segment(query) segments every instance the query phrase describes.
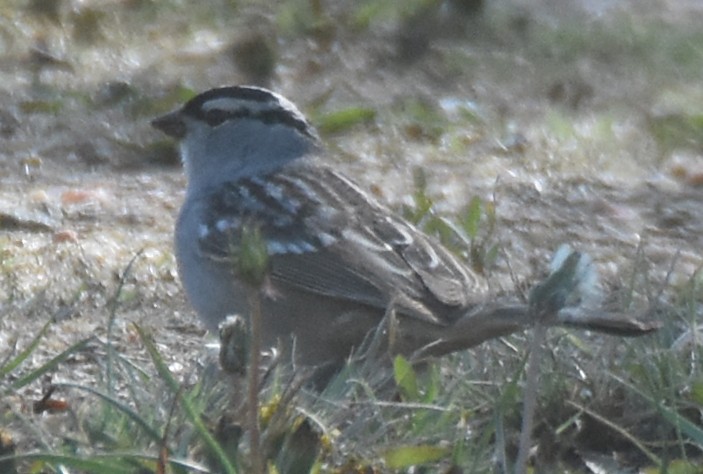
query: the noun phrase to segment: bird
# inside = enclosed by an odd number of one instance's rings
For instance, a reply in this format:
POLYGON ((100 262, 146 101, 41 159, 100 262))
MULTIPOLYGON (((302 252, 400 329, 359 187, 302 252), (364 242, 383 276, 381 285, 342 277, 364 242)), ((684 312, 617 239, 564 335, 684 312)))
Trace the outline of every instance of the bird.
MULTIPOLYGON (((337 369, 372 333, 383 335, 386 353, 427 358, 469 348, 491 339, 527 329, 540 320, 546 324, 577 327, 620 336, 636 336, 654 331, 657 325, 634 318, 597 313, 576 317, 573 312, 558 316, 565 299, 560 296, 547 303, 508 302, 494 298, 485 277, 474 272, 468 264, 339 171, 314 127, 293 103, 278 93, 260 87, 239 85, 213 88, 197 95, 175 110, 152 120, 152 126, 178 141, 187 182, 184 200, 175 225, 174 243, 178 272, 189 301, 206 327, 213 332, 228 315, 242 315, 249 322, 252 290, 260 302, 262 347, 284 347, 296 364, 337 369), (235 260, 251 230, 256 233, 266 256, 264 277, 255 285, 241 273, 235 260)), ((572 273, 580 259, 575 251, 568 259, 566 284, 552 282, 540 286, 541 295, 554 284, 562 294, 576 284, 572 273)))

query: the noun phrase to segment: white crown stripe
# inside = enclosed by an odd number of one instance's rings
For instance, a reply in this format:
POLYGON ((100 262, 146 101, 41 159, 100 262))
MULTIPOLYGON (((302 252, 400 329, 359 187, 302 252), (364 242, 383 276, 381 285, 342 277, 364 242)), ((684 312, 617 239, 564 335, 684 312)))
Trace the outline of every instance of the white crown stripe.
POLYGON ((204 100, 196 98, 184 107, 184 112, 207 122, 210 114, 219 112, 217 117, 222 119, 210 124, 218 127, 223 120, 236 119, 244 119, 257 120, 290 128, 316 141, 318 140, 317 133, 304 116, 292 102, 277 94, 259 89, 257 88, 241 88, 227 89, 224 96, 214 96, 204 100))
POLYGON ((274 109, 269 102, 256 102, 249 100, 243 100, 230 97, 224 97, 222 98, 212 99, 202 104, 201 110, 205 112, 213 110, 219 110, 230 113, 235 114, 246 110, 255 113, 274 109))

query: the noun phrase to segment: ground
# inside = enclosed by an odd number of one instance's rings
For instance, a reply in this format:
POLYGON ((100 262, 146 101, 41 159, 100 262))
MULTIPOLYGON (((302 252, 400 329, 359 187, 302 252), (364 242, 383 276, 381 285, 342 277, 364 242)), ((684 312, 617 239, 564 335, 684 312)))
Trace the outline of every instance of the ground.
MULTIPOLYGON (((609 291, 619 292, 636 280, 630 309, 645 311, 657 297, 671 303, 686 289, 703 263, 703 111, 703 32, 703 9, 696 1, 510 2, 489 2, 480 13, 460 12, 461 2, 420 2, 402 9, 393 2, 370 2, 351 7, 343 2, 212 2, 211 8, 193 8, 179 2, 80 2, 58 1, 6 2, 0 12, 0 361, 24 348, 49 320, 53 321, 41 343, 11 380, 16 380, 76 342, 92 336, 91 350, 74 355, 46 376, 52 380, 90 384, 102 376, 101 349, 106 340, 129 359, 147 360, 132 321, 150 330, 165 360, 180 380, 191 381, 209 355, 201 348, 207 336, 184 299, 171 249, 172 228, 186 185, 172 144, 149 127, 149 119, 172 108, 196 92, 218 85, 253 82, 270 86, 297 103, 320 128, 332 162, 402 212, 413 205, 418 186, 432 200, 434 211, 451 219, 461 218, 473 196, 496 208, 495 231, 480 230, 487 243, 501 249, 484 269, 498 290, 509 293, 545 274, 550 255, 563 242, 591 254, 609 291)), ((47 379, 11 392, 1 391, 0 411, 27 414, 29 402, 41 398, 47 379)), ((23 428, 12 432, 21 451, 45 445, 23 428)), ((671 325, 667 330, 671 340, 693 335, 671 325)), ((691 314, 701 316, 699 295, 691 314)))

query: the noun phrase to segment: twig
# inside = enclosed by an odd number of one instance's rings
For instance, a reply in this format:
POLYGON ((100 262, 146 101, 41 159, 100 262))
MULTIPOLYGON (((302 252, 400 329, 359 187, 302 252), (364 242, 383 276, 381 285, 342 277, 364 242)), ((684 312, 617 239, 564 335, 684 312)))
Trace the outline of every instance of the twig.
POLYGON ((527 471, 527 463, 532 441, 531 437, 534 421, 539 383, 540 367, 544 342, 546 338, 546 326, 538 321, 533 330, 533 336, 530 345, 530 352, 527 363, 526 376, 526 383, 523 396, 523 415, 518 454, 515 465, 515 474, 525 474, 527 471))
POLYGON ((106 366, 106 388, 109 394, 114 395, 114 388, 112 379, 113 373, 113 361, 115 354, 113 343, 113 330, 119 304, 119 299, 129 276, 135 263, 144 251, 144 247, 135 253, 126 266, 119 279, 117 288, 114 294, 108 303, 109 309, 109 315, 107 327, 107 332, 106 347, 107 351, 106 366))
MULTIPOLYGON (((663 466, 663 461, 645 446, 644 443, 631 434, 624 428, 617 425, 611 421, 590 409, 571 400, 567 400, 566 403, 581 411, 619 434, 639 449, 644 455, 648 457, 651 462, 657 466, 663 466)), ((615 377, 617 380, 622 382, 619 378, 615 377)))
POLYGON ((258 401, 259 389, 259 375, 261 351, 261 308, 260 295, 257 287, 250 288, 250 345, 248 387, 248 393, 250 446, 250 450, 252 466, 252 472, 256 474, 264 474, 264 464, 261 454, 259 420, 259 405, 258 401))

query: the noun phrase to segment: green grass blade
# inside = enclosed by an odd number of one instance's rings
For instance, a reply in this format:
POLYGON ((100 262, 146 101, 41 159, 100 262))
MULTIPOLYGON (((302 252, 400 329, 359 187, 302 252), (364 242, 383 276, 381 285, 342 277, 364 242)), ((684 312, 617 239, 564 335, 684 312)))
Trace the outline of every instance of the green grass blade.
POLYGON ((612 378, 639 395, 656 407, 664 419, 666 420, 697 443, 699 448, 703 448, 703 429, 692 422, 687 418, 682 416, 675 411, 663 405, 660 401, 655 399, 627 381, 613 374, 610 374, 612 378))
POLYGON ((107 474, 130 474, 135 472, 135 465, 122 459, 86 459, 75 456, 67 455, 43 453, 26 453, 9 456, 0 457, 0 463, 12 460, 33 462, 34 467, 31 472, 48 472, 41 465, 57 466, 58 465, 71 467, 85 472, 107 474), (40 466, 43 470, 38 470, 40 466))
MULTIPOLYGON (((112 452, 108 454, 99 454, 84 458, 72 455, 41 453, 25 453, 8 456, 0 456, 0 463, 11 460, 31 462, 36 465, 37 463, 66 466, 86 472, 105 474, 132 474, 139 471, 139 467, 145 468, 149 472, 156 472, 156 466, 159 456, 135 452, 112 452)), ((210 473, 211 471, 206 467, 190 461, 181 459, 169 459, 169 465, 184 469, 191 473, 210 473)))
POLYGON ((21 388, 36 380, 44 374, 54 369, 71 355, 84 349, 94 338, 91 336, 76 343, 38 368, 11 384, 11 388, 14 390, 21 388))
POLYGON ((105 378, 107 390, 112 394, 113 388, 113 365, 115 357, 115 353, 113 345, 113 331, 122 292, 127 278, 131 272, 133 266, 137 260, 143 253, 143 249, 141 249, 131 258, 119 279, 118 286, 109 304, 109 315, 107 327, 106 352, 107 352, 106 365, 106 371, 105 378))
POLYGON ((348 107, 343 109, 317 117, 316 123, 319 130, 324 134, 338 133, 358 124, 372 121, 376 115, 376 110, 366 107, 348 107))
POLYGON ((430 445, 415 445, 394 447, 386 451, 383 456, 386 466, 392 469, 402 469, 417 465, 425 464, 438 461, 448 456, 451 452, 451 448, 446 446, 430 445))
MULTIPOLYGON (((237 470, 231 463, 229 458, 220 445, 207 428, 191 402, 190 397, 181 394, 181 403, 189 419, 194 426, 200 437, 207 447, 213 454, 221 465, 226 474, 236 474, 237 470)), ((164 362, 150 338, 139 325, 134 325, 151 358, 154 363, 159 374, 174 394, 180 394, 180 384, 177 382, 164 362)))
POLYGON ((616 432, 631 443, 645 455, 649 458, 651 462, 658 466, 662 466, 663 464, 662 460, 652 451, 647 448, 644 443, 632 435, 626 430, 620 426, 615 424, 605 417, 591 410, 584 406, 572 401, 567 401, 567 403, 577 409, 616 432))
POLYGON ((4 365, 0 367, 0 379, 10 373, 29 357, 29 356, 38 346, 41 340, 45 335, 52 322, 51 320, 44 325, 40 331, 31 342, 28 347, 15 357, 4 365))
POLYGON ((140 415, 131 408, 118 400, 117 400, 109 395, 91 387, 81 385, 72 383, 58 383, 54 385, 60 387, 64 387, 76 389, 88 392, 102 399, 125 414, 144 430, 151 439, 158 443, 161 441, 162 437, 161 433, 156 429, 149 425, 140 415))

